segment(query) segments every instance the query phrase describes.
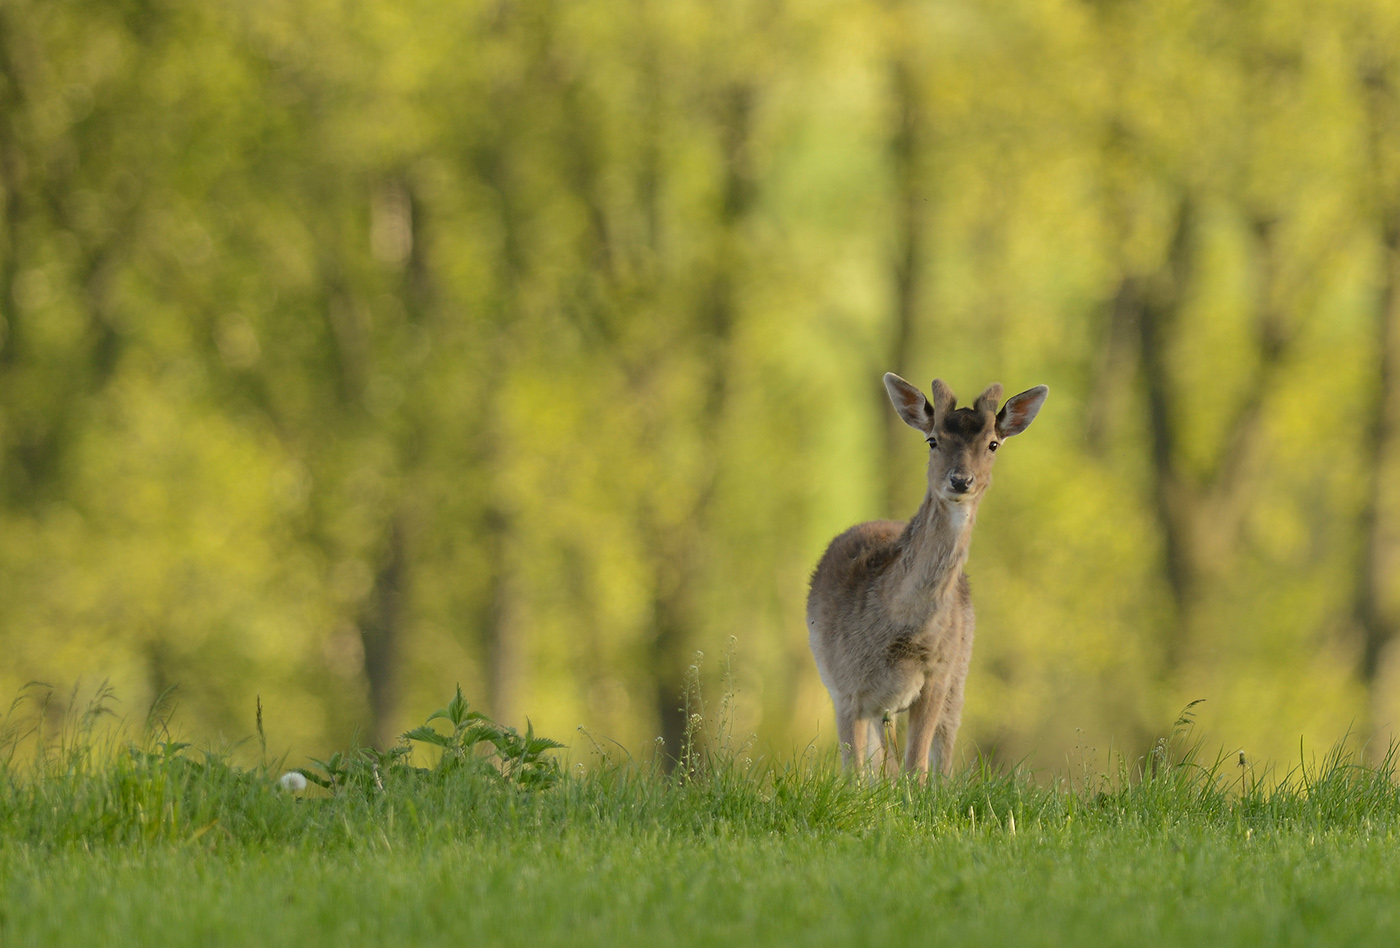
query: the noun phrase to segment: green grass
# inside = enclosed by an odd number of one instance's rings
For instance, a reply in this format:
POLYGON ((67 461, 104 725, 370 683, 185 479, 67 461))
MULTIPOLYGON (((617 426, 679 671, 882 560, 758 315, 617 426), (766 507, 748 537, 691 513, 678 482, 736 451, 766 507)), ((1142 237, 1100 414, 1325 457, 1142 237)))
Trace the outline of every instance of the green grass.
POLYGON ((1278 780, 1255 779, 1225 759, 1206 763, 1176 735, 1149 758, 1146 777, 1125 766, 1084 786, 982 770, 924 786, 846 780, 825 759, 748 764, 720 751, 697 753, 679 778, 629 763, 598 762, 587 772, 564 773, 528 748, 533 736, 507 734, 462 706, 440 726, 430 767, 414 767, 412 755, 343 755, 335 767, 308 770, 334 786, 297 796, 278 789, 279 767, 243 767, 149 736, 131 746, 98 742, 90 718, 79 719, 37 756, 9 754, 0 774, 0 945, 87 944, 293 945, 396 944, 976 944, 1400 944, 1400 803, 1392 759, 1364 767, 1339 750, 1278 780))

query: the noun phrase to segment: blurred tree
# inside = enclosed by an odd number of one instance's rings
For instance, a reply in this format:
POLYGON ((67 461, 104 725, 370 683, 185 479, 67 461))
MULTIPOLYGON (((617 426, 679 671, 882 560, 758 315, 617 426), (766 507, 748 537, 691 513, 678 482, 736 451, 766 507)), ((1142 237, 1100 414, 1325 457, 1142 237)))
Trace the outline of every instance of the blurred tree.
MULTIPOLYGON (((929 269, 926 258, 932 192, 937 186, 938 176, 930 159, 932 149, 926 71, 921 68, 914 4, 894 4, 888 14, 889 54, 889 151, 891 170, 893 228, 888 341, 870 375, 876 378, 890 370, 902 376, 913 374, 914 333, 916 326, 928 327, 933 323, 924 307, 929 269)), ((876 393, 877 417, 884 433, 883 454, 879 468, 883 481, 882 514, 900 519, 909 515, 909 492, 903 489, 910 481, 897 461, 909 437, 904 423, 891 411, 883 386, 870 386, 876 393)))
POLYGON ((145 29, 140 9, 114 9, 106 3, 78 4, 59 10, 24 2, 9 2, 0 7, 0 209, 0 407, 0 496, 19 509, 60 497, 66 458, 93 398, 111 378, 124 341, 124 318, 112 287, 118 271, 132 259, 132 243, 150 211, 155 169, 123 158, 137 133, 128 117, 137 113, 148 74, 138 66, 157 63, 178 38, 176 30, 145 29), (128 62, 138 41, 145 44, 147 59, 140 65, 128 62), (90 49, 106 55, 81 55, 90 49))
POLYGON ((1400 101, 1396 83, 1400 81, 1400 64, 1385 39, 1396 36, 1394 18, 1371 25, 1357 58, 1357 79, 1365 117, 1368 165, 1360 196, 1365 222, 1378 246, 1378 290, 1375 295, 1373 325, 1375 356, 1363 424, 1364 478, 1358 523, 1359 549, 1352 606, 1353 619, 1361 634, 1357 674, 1368 695, 1368 720, 1361 725, 1364 737, 1371 738, 1377 726, 1377 688, 1384 655, 1396 638, 1398 624, 1391 581, 1394 539, 1390 485, 1400 427, 1400 296, 1400 101))
POLYGON ((1278 235, 1301 211, 1273 186, 1288 176, 1270 163, 1280 90, 1301 86, 1299 36, 1259 40, 1258 11, 1241 10, 1227 25, 1182 14, 1173 33, 1158 36, 1152 11, 1097 7, 1113 88, 1101 140, 1106 213, 1120 271, 1106 314, 1098 385, 1087 429, 1092 444, 1102 437, 1104 414, 1121 395, 1124 365, 1138 366, 1150 460, 1148 493, 1160 529, 1162 569, 1175 614, 1163 624, 1158 671, 1166 683, 1177 679, 1200 639, 1200 604, 1222 590, 1238 556, 1238 534, 1256 492, 1264 417, 1275 398, 1305 317, 1289 304, 1316 275, 1302 267, 1284 279, 1278 235), (1237 228, 1248 262, 1247 294, 1237 301, 1215 302, 1212 243, 1222 226, 1237 228), (1230 375, 1203 379, 1195 368, 1182 372, 1181 357, 1213 333, 1202 322, 1239 321, 1230 375), (1169 76, 1146 76, 1123 49, 1158 43, 1171 51, 1169 76), (1209 123, 1225 121, 1248 147, 1241 149, 1212 138, 1209 123), (1146 97, 1156 97, 1172 118, 1154 126, 1152 113, 1141 105, 1146 97), (1156 224, 1149 255, 1133 251, 1156 224), (1216 103, 1213 112, 1197 105, 1203 97, 1216 103), (1197 419, 1207 410, 1213 417, 1203 426, 1197 419))
POLYGON ((1139 4, 1038 0, 1005 4, 627 0, 362 3, 0 0, 0 650, 0 682, 111 676, 133 699, 180 681, 196 728, 244 734, 256 691, 299 749, 364 733, 382 743, 459 680, 502 719, 556 729, 587 721, 637 747, 659 732, 675 754, 685 734, 680 698, 693 657, 738 637, 742 719, 773 741, 805 744, 827 712, 801 632, 804 578, 831 532, 870 516, 907 514, 920 473, 877 384, 880 371, 1051 385, 1056 394, 1020 461, 1001 464, 974 555, 981 621, 967 729, 989 752, 1058 766, 1075 730, 1140 746, 1181 698, 1212 697, 1221 731, 1289 753, 1299 732, 1332 735, 1368 695, 1377 731, 1395 711, 1394 495, 1397 224, 1394 13, 1377 0, 1304 7, 1273 0, 1223 10, 1179 0, 1139 4), (1365 417, 1365 438, 1334 418, 1365 417))

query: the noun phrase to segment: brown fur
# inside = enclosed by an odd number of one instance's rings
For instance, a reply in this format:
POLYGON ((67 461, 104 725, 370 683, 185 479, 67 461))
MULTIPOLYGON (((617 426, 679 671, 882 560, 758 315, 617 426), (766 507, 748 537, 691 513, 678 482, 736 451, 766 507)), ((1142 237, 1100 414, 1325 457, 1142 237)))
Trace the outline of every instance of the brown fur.
POLYGON ((894 406, 906 423, 937 443, 930 451, 927 492, 921 507, 908 522, 874 521, 856 525, 833 539, 812 575, 807 611, 810 646, 835 707, 844 764, 861 768, 869 759, 891 776, 897 768, 880 722, 888 714, 910 711, 904 770, 924 775, 931 763, 945 774, 951 770, 951 753, 963 706, 963 688, 970 660, 974 623, 969 584, 963 569, 978 505, 989 483, 995 444, 1027 428, 1049 391, 1042 385, 1013 397, 997 412, 1002 387, 991 385, 970 408, 958 409, 952 391, 938 379, 932 384, 932 402, 900 377, 887 373, 885 383, 894 406))

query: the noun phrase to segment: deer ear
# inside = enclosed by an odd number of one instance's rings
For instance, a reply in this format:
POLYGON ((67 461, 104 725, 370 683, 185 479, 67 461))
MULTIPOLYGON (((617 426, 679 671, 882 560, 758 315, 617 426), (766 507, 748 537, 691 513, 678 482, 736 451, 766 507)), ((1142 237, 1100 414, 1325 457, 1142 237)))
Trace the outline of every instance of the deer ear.
POLYGON ((997 414, 996 431, 999 437, 1006 438, 1024 431, 1033 421, 1048 395, 1048 387, 1041 385, 1011 397, 997 414))
POLYGON ((922 392, 915 386, 893 373, 885 373, 884 383, 891 401, 900 417, 905 423, 926 435, 932 431, 934 423, 934 409, 922 392))

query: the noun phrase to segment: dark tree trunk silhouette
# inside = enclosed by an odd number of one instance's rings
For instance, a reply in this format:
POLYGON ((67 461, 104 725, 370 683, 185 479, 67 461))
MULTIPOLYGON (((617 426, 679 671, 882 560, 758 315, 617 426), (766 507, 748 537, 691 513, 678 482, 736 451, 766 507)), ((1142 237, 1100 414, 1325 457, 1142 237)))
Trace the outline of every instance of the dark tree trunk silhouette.
MULTIPOLYGON (((1376 359, 1365 425, 1363 498, 1357 522, 1357 558, 1350 616, 1360 637, 1356 673, 1368 696, 1367 718, 1361 726, 1363 740, 1374 736, 1377 689, 1386 653, 1400 633, 1400 620, 1388 606, 1390 568, 1386 568, 1394 539, 1390 529, 1386 498, 1400 430, 1400 308, 1400 195, 1390 141, 1400 130, 1400 116, 1393 76, 1396 68, 1389 52, 1372 51, 1361 67, 1359 78, 1366 109, 1369 144, 1371 204, 1376 208, 1376 224, 1381 250, 1381 282, 1374 309, 1374 336, 1376 359)), ((1376 747, 1372 751, 1384 754, 1384 748, 1376 747)))
MULTIPOLYGON (((737 317, 736 284, 743 266, 739 231, 752 210, 756 188, 750 150, 756 89, 740 83, 727 88, 720 100, 717 121, 723 160, 720 214, 715 238, 714 267, 699 303, 694 335, 707 357, 707 385, 702 403, 695 408, 692 421, 710 459, 717 455, 719 428, 725 416, 730 392, 728 382, 737 317)), ((693 596, 702 580, 699 551, 706 538, 711 500, 719 471, 712 460, 694 487, 694 501, 687 517, 668 531, 652 526, 652 549, 655 562, 651 663, 656 684, 655 711, 665 745, 664 764, 673 767, 683 749, 685 731, 684 692, 695 632, 700 623, 693 596)))
POLYGON ((388 533, 386 549, 382 552, 369 595, 363 606, 359 621, 363 645, 365 673, 369 691, 371 736, 376 747, 387 747, 393 743, 396 736, 391 725, 397 698, 397 673, 401 647, 401 626, 407 592, 408 557, 405 518, 401 512, 392 519, 388 533))
POLYGON ((1356 570, 1353 615, 1362 635, 1357 674, 1369 693, 1374 691, 1385 651, 1396 637, 1396 620, 1386 609, 1387 572, 1384 566, 1390 540, 1383 517, 1387 479, 1400 426, 1400 406, 1397 402, 1397 353, 1400 343, 1400 220, 1388 227, 1385 237, 1384 281, 1376 303, 1376 355, 1375 376, 1365 427, 1365 488, 1359 518, 1359 560, 1356 570))
MULTIPOLYGON (((887 349, 881 353, 884 364, 876 368, 878 373, 892 371, 903 376, 911 372, 910 359, 924 285, 924 250, 927 214, 925 176, 921 162, 926 136, 924 108, 914 67, 906 55, 900 54, 892 61, 890 78, 895 117, 889 145, 893 182, 896 233, 892 270, 891 322, 887 349)), ((891 409, 883 385, 873 385, 883 438, 882 505, 886 516, 908 516, 908 509, 918 498, 908 488, 907 466, 895 461, 909 449, 909 430, 891 409)), ((925 388, 930 379, 910 379, 915 384, 925 388)))

